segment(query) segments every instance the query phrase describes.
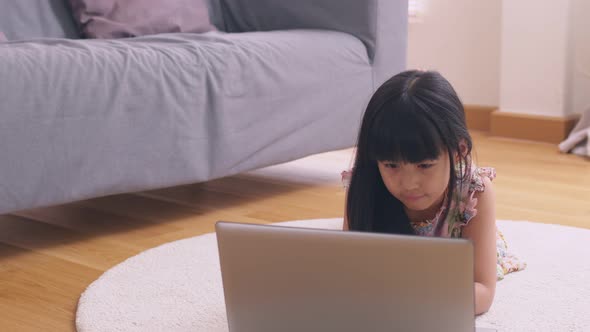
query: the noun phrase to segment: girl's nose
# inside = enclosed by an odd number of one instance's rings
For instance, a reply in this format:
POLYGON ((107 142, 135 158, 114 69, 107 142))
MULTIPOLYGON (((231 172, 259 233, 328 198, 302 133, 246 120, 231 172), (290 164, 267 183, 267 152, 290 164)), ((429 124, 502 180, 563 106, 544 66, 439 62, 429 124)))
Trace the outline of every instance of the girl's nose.
POLYGON ((405 191, 409 191, 419 189, 420 185, 419 186, 420 181, 418 176, 414 174, 409 173, 405 173, 401 178, 401 186, 405 191))

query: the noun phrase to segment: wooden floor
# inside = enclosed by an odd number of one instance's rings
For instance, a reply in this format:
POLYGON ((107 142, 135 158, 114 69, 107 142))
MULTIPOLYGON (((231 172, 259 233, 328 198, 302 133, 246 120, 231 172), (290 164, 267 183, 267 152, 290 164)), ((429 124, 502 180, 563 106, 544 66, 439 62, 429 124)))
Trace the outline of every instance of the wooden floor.
MULTIPOLYGON (((109 268, 129 257, 149 248, 167 242, 213 231, 216 220, 230 220, 261 223, 298 219, 336 217, 342 216, 344 193, 339 182, 339 171, 349 165, 351 150, 345 150, 319 155, 292 163, 209 182, 148 192, 113 196, 65 205, 0 216, 0 331, 73 331, 77 300, 86 287, 109 268)), ((498 174, 497 183, 497 214, 499 219, 520 219, 590 228, 590 161, 575 156, 559 154, 553 145, 490 138, 481 133, 474 133, 478 164, 496 167, 498 174)))

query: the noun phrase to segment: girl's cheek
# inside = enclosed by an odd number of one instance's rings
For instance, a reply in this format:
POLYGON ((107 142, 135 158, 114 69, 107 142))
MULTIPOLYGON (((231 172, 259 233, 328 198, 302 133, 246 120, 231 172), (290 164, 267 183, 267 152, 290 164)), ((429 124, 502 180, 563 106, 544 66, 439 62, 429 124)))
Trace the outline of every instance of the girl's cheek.
POLYGON ((390 176, 388 180, 389 180, 389 184, 393 187, 397 187, 400 181, 399 176, 390 176))

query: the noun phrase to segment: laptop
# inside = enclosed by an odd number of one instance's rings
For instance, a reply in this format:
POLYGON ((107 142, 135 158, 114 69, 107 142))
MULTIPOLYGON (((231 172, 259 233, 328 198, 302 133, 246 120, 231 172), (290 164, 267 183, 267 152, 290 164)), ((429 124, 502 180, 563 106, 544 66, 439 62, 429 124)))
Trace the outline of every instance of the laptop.
MULTIPOLYGON (((474 306, 473 247, 471 241, 460 239, 448 239, 360 232, 249 224, 221 221, 216 223, 216 231, 228 323, 230 332, 371 331, 421 331, 475 331, 474 306)), ((485 328, 476 331, 493 331, 485 328)))

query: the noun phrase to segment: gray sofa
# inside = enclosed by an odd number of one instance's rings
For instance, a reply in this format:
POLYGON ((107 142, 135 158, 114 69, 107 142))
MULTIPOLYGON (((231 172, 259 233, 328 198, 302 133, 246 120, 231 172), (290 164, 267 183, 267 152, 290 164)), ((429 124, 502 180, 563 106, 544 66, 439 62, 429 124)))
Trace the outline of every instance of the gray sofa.
POLYGON ((201 34, 166 34, 118 40, 80 40, 65 0, 0 0, 0 29, 10 41, 0 45, 0 213, 50 205, 112 194, 146 190, 205 181, 299 158, 311 154, 353 146, 362 112, 372 91, 389 76, 405 68, 407 28, 407 0, 210 0, 212 20, 220 31, 201 34))

